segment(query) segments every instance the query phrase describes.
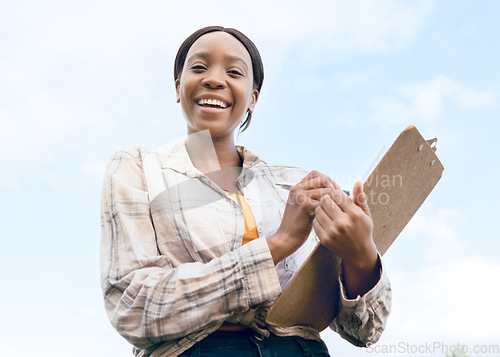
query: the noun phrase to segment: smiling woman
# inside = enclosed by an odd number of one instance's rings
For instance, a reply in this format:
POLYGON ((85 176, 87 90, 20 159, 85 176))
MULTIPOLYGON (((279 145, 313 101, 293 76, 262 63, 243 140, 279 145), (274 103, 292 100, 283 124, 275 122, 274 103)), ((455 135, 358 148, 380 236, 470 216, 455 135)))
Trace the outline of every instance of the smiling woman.
POLYGON ((103 186, 102 209, 101 281, 108 315, 115 329, 133 345, 135 356, 329 356, 317 330, 309 326, 280 327, 266 323, 265 316, 271 304, 292 277, 316 244, 321 243, 342 259, 341 290, 339 315, 331 322, 331 328, 355 345, 365 346, 378 340, 384 328, 390 308, 390 286, 371 236, 372 220, 360 183, 355 184, 351 200, 330 177, 315 171, 309 172, 294 167, 268 164, 245 147, 234 145, 234 130, 247 128, 258 99, 263 80, 263 67, 258 50, 246 36, 236 30, 219 27, 208 27, 196 31, 183 42, 177 55, 174 69, 176 93, 187 123, 187 137, 162 152, 135 147, 116 152, 108 165, 103 186), (287 190, 278 185, 284 182, 297 183, 287 190))
POLYGON ((250 56, 244 45, 231 35, 221 31, 204 34, 193 44, 187 53, 183 69, 179 74, 175 81, 177 96, 177 101, 181 103, 184 114, 188 123, 188 134, 208 129, 213 137, 231 136, 246 112, 252 113, 258 98, 259 90, 254 87, 252 63, 250 56))
MULTIPOLYGON (((252 71, 253 78, 253 87, 259 94, 263 83, 264 73, 263 64, 258 50, 254 43, 238 30, 229 28, 225 28, 218 26, 210 26, 198 30, 187 38, 180 47, 175 60, 174 71, 174 78, 177 82, 181 76, 187 56, 194 42, 204 35, 212 33, 221 32, 229 34, 239 41, 245 48, 251 59, 251 66, 241 58, 246 68, 252 71)), ((240 128, 244 131, 250 123, 252 114, 250 111, 240 128)))

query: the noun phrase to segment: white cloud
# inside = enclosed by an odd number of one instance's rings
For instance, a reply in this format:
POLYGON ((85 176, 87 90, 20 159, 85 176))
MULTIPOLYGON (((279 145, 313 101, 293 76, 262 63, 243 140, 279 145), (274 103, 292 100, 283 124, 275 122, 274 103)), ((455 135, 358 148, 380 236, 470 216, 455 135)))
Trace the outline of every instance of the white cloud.
POLYGON ((264 7, 261 32, 267 33, 270 29, 273 33, 287 34, 287 38, 295 43, 306 40, 316 48, 331 51, 356 52, 376 52, 407 48, 419 33, 434 8, 434 1, 413 1, 403 3, 391 0, 381 1, 338 1, 325 1, 299 2, 293 3, 284 1, 270 2, 264 7))
POLYGON ((490 326, 491 322, 500 320, 500 312, 494 305, 493 300, 483 305, 481 303, 500 294, 500 283, 498 279, 500 275, 500 264, 478 257, 465 257, 451 261, 425 267, 412 273, 400 271, 392 273, 392 281, 394 292, 393 315, 391 321, 393 338, 401 340, 413 335, 416 340, 440 340, 469 342, 492 342, 498 337, 497 332, 490 329, 483 329, 479 326, 490 326))
POLYGON ((442 117, 446 101, 450 101, 459 107, 466 108, 476 108, 489 106, 494 104, 496 99, 494 93, 490 91, 480 91, 456 82, 444 76, 439 76, 429 81, 400 88, 396 92, 396 98, 392 97, 379 97, 372 100, 370 104, 373 114, 371 119, 385 126, 396 124, 400 125, 408 122, 428 124, 434 122, 442 117))
MULTIPOLYGON (((464 255, 467 249, 464 239, 460 235, 461 224, 468 222, 467 214, 458 209, 433 208, 429 209, 419 210, 414 216, 405 229, 405 236, 423 247, 423 263, 434 263, 438 261, 451 261, 464 255)), ((428 202, 426 206, 431 204, 428 202)))
MULTIPOLYGON (((328 1, 315 1, 306 2, 268 1, 257 5, 258 13, 249 16, 251 23, 242 20, 242 27, 259 46, 264 58, 266 69, 266 88, 273 87, 276 76, 283 70, 287 74, 291 73, 290 68, 283 67, 290 57, 302 58, 304 62, 312 65, 326 63, 330 63, 334 59, 344 59, 356 54, 377 53, 406 50, 410 48, 423 29, 434 10, 435 1, 414 1, 400 2, 392 0, 372 1, 361 0, 347 1, 338 0, 328 1), (254 19, 259 19, 259 26, 255 26, 254 19)), ((330 83, 327 78, 314 78, 313 83, 330 83)), ((294 69, 294 74, 303 69, 294 69)), ((299 82, 299 86, 304 84, 299 82)))
MULTIPOLYGON (((33 177, 36 171, 55 159, 57 152, 62 152, 76 143, 72 138, 80 131, 88 129, 92 126, 97 127, 103 117, 99 113, 85 108, 85 103, 74 100, 63 102, 48 91, 32 83, 28 83, 22 90, 17 92, 23 98, 14 104, 8 104, 0 103, 0 150, 4 167, 3 173, 0 178, 0 183, 8 186, 15 185, 19 172, 30 172, 33 177)), ((78 136, 81 145, 89 144, 84 137, 78 136)), ((107 121, 102 119, 101 124, 107 121)))
POLYGON ((500 263, 474 254, 478 245, 488 245, 488 238, 470 239, 469 233, 476 230, 471 226, 475 221, 476 213, 463 208, 454 209, 434 207, 432 202, 426 202, 412 219, 404 231, 405 246, 403 251, 399 251, 402 246, 397 247, 396 251, 389 251, 386 262, 396 270, 389 272, 393 289, 393 310, 390 322, 392 327, 388 329, 389 341, 406 341, 410 339, 416 342, 444 341, 452 344, 457 342, 470 344, 493 343, 498 335, 496 331, 478 328, 478 326, 489 326, 491 322, 500 319, 500 311, 495 308, 486 310, 480 307, 483 298, 494 297, 500 295, 500 263), (407 263, 402 259, 389 255, 401 253, 406 255, 407 263), (417 266, 408 262, 413 259, 417 266))

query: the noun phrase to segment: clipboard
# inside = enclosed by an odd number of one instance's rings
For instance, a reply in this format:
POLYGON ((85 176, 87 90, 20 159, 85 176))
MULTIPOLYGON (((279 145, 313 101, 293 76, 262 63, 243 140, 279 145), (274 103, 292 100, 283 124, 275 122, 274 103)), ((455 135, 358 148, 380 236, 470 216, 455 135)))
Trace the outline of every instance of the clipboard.
MULTIPOLYGON (((401 133, 362 186, 373 218, 373 238, 380 255, 384 254, 413 216, 440 179, 444 168, 435 153, 437 139, 425 140, 414 126, 409 126, 401 133)), ((341 259, 333 254, 324 245, 319 244, 304 263, 270 308, 266 318, 267 323, 275 326, 286 327, 298 325, 308 325, 321 332, 332 323, 338 312, 340 289, 338 279, 341 259)))

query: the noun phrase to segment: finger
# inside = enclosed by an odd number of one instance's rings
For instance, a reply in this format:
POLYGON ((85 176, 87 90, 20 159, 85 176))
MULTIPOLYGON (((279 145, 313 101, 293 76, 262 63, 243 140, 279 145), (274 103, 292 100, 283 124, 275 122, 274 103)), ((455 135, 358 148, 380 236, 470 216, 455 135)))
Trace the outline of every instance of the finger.
POLYGON ((324 174, 323 174, 319 172, 316 176, 312 176, 307 180, 296 185, 299 188, 303 190, 309 190, 317 188, 328 187, 332 189, 332 190, 336 188, 335 187, 332 182, 333 180, 324 174))
POLYGON ((333 184, 336 190, 337 188, 337 190, 340 189, 340 186, 332 179, 331 179, 333 184))
POLYGON ((315 200, 320 201, 321 197, 325 196, 326 195, 330 196, 329 195, 333 194, 334 190, 333 188, 318 188, 314 189, 311 189, 303 192, 308 196, 308 197, 315 200))
POLYGON ((319 199, 314 199, 310 197, 309 196, 306 192, 309 192, 307 191, 302 191, 297 194, 293 195, 289 195, 288 202, 289 204, 293 205, 297 205, 301 207, 306 210, 309 215, 313 216, 314 214, 315 209, 321 205, 319 199))
POLYGON ((336 222, 332 221, 330 217, 321 209, 317 209, 315 216, 313 220, 313 229, 315 227, 314 222, 316 222, 316 227, 315 231, 321 241, 330 240, 335 237, 339 236, 339 232, 336 226, 336 222))
MULTIPOLYGON (((328 217, 332 220, 338 219, 344 212, 342 210, 334 201, 330 195, 324 195, 320 200, 320 204, 322 209, 328 217)), ((321 213, 320 209, 317 213, 321 213)))
POLYGON ((354 203, 352 199, 342 190, 335 190, 332 194, 331 196, 333 201, 343 212, 348 213, 355 213, 353 212, 360 209, 354 204, 354 203))
POLYGON ((316 216, 313 220, 312 226, 315 233, 321 241, 323 241, 327 235, 327 234, 324 228, 321 224, 317 219, 316 216))
POLYGON ((318 188, 330 188, 335 189, 337 185, 331 178, 326 175, 316 171, 312 171, 309 177, 309 174, 300 182, 296 185, 299 189, 308 190, 318 188))
POLYGON ((320 175, 321 173, 315 170, 314 170, 310 172, 305 176, 302 179, 298 184, 304 183, 305 182, 311 179, 320 175))
POLYGON ((327 176, 330 181, 334 187, 336 189, 340 189, 340 187, 331 177, 327 176))
POLYGON ((366 199, 366 196, 363 191, 363 186, 361 182, 362 181, 356 181, 353 188, 353 200, 356 205, 362 209, 364 213, 371 217, 371 213, 366 199))

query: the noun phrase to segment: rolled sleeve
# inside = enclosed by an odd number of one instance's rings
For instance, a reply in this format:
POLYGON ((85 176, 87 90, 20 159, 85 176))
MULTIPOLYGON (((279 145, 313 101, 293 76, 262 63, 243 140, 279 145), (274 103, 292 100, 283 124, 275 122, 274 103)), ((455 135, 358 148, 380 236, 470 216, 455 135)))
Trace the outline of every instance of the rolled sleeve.
POLYGON ((340 290, 339 313, 333 322, 330 327, 342 337, 354 345, 361 347, 365 347, 378 341, 385 328, 391 308, 392 293, 390 283, 383 267, 382 261, 379 254, 380 268, 380 278, 373 288, 362 296, 358 296, 354 299, 348 299, 346 295, 344 286, 340 274, 339 279, 340 290))
POLYGON ((241 262, 241 268, 244 272, 244 278, 245 290, 248 294, 248 305, 251 307, 273 298, 281 293, 281 288, 276 269, 274 265, 267 241, 263 237, 252 241, 242 246, 235 251, 239 261, 241 262))

